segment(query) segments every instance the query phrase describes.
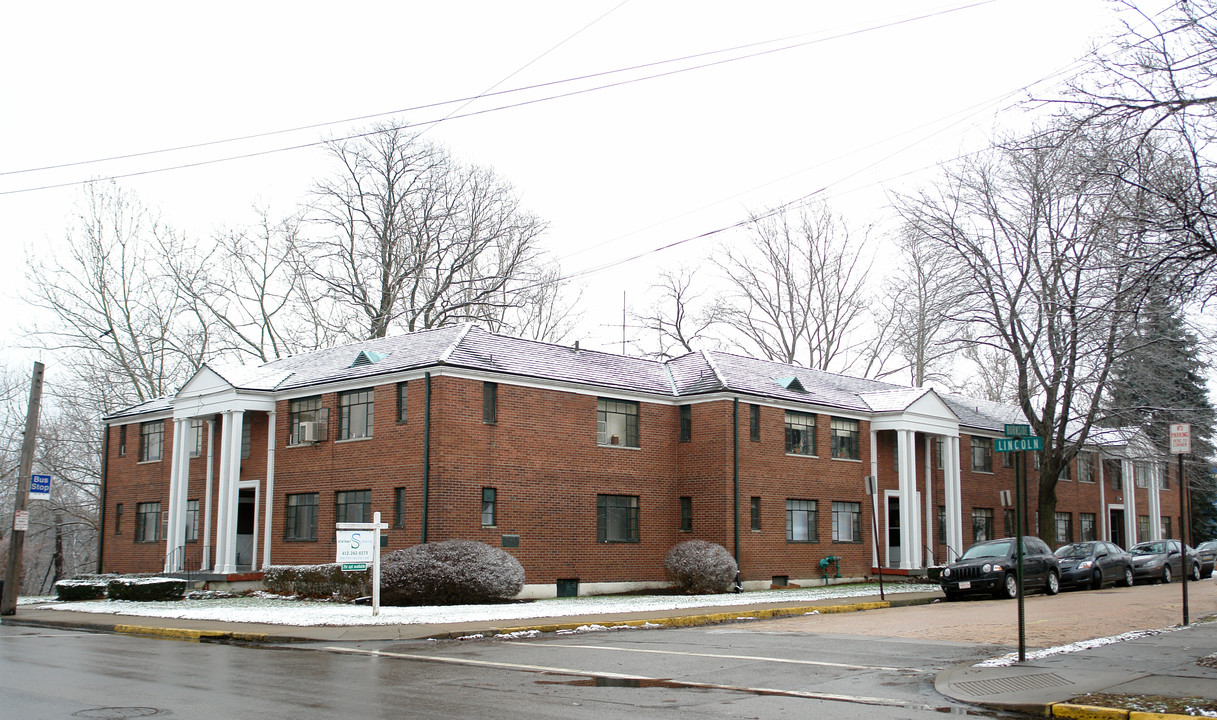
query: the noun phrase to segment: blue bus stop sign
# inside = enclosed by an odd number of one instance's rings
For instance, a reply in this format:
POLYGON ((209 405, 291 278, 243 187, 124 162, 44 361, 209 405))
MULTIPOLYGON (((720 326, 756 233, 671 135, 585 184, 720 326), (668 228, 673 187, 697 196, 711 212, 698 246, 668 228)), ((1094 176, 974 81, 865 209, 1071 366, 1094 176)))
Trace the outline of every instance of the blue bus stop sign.
POLYGON ((49 499, 50 495, 51 479, 51 475, 32 475, 31 480, 29 494, 29 499, 49 499))

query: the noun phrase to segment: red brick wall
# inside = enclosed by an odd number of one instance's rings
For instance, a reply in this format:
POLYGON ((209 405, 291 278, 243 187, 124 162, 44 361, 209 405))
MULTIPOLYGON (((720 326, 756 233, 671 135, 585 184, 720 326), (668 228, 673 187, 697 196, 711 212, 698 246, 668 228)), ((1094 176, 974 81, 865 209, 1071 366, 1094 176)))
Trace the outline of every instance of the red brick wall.
MULTIPOLYGON (((483 382, 441 375, 432 378, 428 541, 468 537, 500 547, 503 535, 519 535, 519 547, 507 549, 523 563, 529 583, 551 583, 563 577, 590 582, 663 580, 662 557, 675 543, 697 537, 734 549, 732 401, 690 402, 692 432, 688 442, 679 442, 679 407, 645 402, 639 404, 640 448, 596 445, 596 396, 498 383, 497 422, 483 422, 483 382), (639 543, 597 543, 597 494, 631 495, 639 497, 639 543), (496 525, 481 526, 482 488, 497 489, 496 525), (692 497, 693 530, 680 531, 679 497, 692 497)), ((786 455, 783 409, 760 407, 760 442, 749 439, 749 402, 739 403, 739 557, 743 580, 766 581, 773 577, 818 578, 821 558, 840 555, 843 576, 870 574, 873 514, 862 481, 870 472, 870 428, 860 420, 860 460, 831 459, 830 414, 816 415, 817 457, 786 455), (786 499, 816 500, 818 538, 810 543, 786 541, 786 499), (861 542, 832 541, 832 501, 859 503, 862 513, 861 542), (761 497, 761 530, 750 530, 750 497, 761 497)), ((421 542, 423 515, 425 381, 409 381, 407 421, 396 422, 396 382, 375 386, 373 434, 369 439, 338 441, 338 393, 322 393, 322 405, 329 410, 329 439, 316 444, 288 447, 289 401, 278 402, 271 558, 277 564, 332 562, 336 492, 370 489, 373 507, 388 525, 387 550, 402 548, 421 542), (318 540, 285 541, 286 495, 318 492, 318 540), (402 527, 395 526, 394 488, 405 488, 402 527)), ((139 424, 128 428, 126 455, 118 455, 117 426, 111 427, 106 506, 105 570, 156 571, 164 561, 165 543, 134 543, 136 503, 158 500, 167 511, 172 421, 166 421, 164 460, 137 464, 139 424), (121 532, 115 533, 115 504, 125 506, 121 532)), ((996 535, 1005 534, 998 490, 1014 488, 1013 474, 994 453, 994 473, 972 472, 969 435, 960 436, 964 546, 971 545, 971 509, 993 508, 996 535)), ((266 480, 267 414, 247 413, 252 418, 251 456, 242 462, 242 479, 266 480)), ((1098 506, 1097 486, 1063 481, 1058 490, 1060 510, 1073 512, 1076 534, 1078 509, 1098 506)), ((878 433, 879 491, 896 488, 893 432, 878 433)), ((189 499, 199 499, 202 523, 207 448, 190 463, 189 499)), ((922 538, 934 531, 938 559, 945 549, 936 527, 936 507, 943 504, 943 472, 932 465, 935 516, 922 538)), ((925 441, 916 435, 918 486, 924 491, 925 441)), ((219 457, 213 478, 213 505, 218 494, 219 457)), ((881 550, 886 539, 881 502, 879 533, 881 550)), ((1177 492, 1163 492, 1164 512, 1177 492)), ((1036 481, 1030 482, 1030 500, 1034 508, 1036 481)), ((263 494, 258 509, 260 523, 266 500, 263 494)), ((1149 505, 1138 495, 1139 514, 1149 505)), ((210 541, 215 544, 215 510, 210 541)))

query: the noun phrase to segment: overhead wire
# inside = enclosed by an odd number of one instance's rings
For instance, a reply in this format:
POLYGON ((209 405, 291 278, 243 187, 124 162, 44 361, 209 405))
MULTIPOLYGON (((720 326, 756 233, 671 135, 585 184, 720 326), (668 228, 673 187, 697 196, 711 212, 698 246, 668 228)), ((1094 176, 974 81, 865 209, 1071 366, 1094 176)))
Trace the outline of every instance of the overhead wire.
MULTIPOLYGON (((262 150, 97 177, 0 191, 0 196, 54 189, 192 168, 317 147, 336 142, 349 141, 407 127, 429 127, 441 122, 472 117, 557 100, 756 58, 919 21, 992 3, 999 0, 977 0, 968 3, 910 17, 773 48, 768 48, 709 62, 663 71, 580 89, 463 113, 456 111, 437 119, 379 128, 335 138, 317 140, 262 150)), ((462 108, 479 99, 496 97, 604 77, 770 45, 811 35, 803 34, 691 55, 507 90, 488 92, 466 97, 350 119, 155 150, 11 171, 0 171, 0 176, 26 174, 191 150, 394 115, 461 103, 462 108)))

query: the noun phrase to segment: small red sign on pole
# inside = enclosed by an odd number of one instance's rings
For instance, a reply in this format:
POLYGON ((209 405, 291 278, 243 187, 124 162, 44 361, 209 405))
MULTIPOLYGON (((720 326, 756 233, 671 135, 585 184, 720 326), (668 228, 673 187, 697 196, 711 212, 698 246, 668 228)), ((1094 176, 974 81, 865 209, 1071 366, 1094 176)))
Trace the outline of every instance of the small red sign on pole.
POLYGON ((1191 450, 1190 435, 1190 424, 1170 424, 1170 454, 1190 454, 1191 450))

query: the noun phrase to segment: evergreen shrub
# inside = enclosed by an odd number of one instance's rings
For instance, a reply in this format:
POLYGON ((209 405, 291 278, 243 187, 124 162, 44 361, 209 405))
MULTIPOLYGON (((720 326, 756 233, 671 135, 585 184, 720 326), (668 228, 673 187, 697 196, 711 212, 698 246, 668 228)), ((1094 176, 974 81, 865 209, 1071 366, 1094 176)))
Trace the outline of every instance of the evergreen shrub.
POLYGON ((312 565, 273 565, 266 568, 263 575, 263 587, 268 592, 283 595, 310 598, 342 599, 349 600, 371 594, 371 570, 344 572, 338 562, 312 565))
POLYGON ((670 578, 678 589, 690 594, 726 593, 732 590, 737 573, 737 565, 734 559, 726 549, 720 545, 702 540, 691 540, 674 545, 665 557, 664 566, 670 578))
POLYGON ((187 582, 183 579, 162 577, 137 577, 135 578, 115 578, 108 581, 106 591, 110 600, 144 601, 160 601, 181 600, 184 596, 187 582))
POLYGON ((385 605, 445 605, 502 602, 515 597, 523 587, 525 576, 522 564, 506 551, 481 542, 466 540, 448 540, 440 542, 420 544, 387 554, 382 566, 381 583, 381 603, 385 605))

